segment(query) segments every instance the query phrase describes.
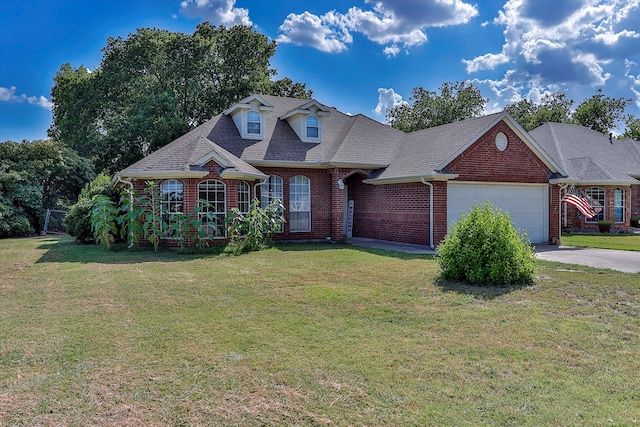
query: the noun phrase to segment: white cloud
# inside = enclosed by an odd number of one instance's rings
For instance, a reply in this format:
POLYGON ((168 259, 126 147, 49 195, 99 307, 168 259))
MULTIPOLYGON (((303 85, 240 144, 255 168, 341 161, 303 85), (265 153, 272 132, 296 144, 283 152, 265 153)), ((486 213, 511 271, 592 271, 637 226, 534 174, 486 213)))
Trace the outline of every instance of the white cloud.
POLYGON ((238 25, 244 25, 251 26, 252 23, 249 17, 249 13, 248 9, 234 7, 237 0, 185 0, 181 2, 180 13, 189 18, 199 18, 209 20, 212 24, 229 26, 238 25))
POLYGON ((278 30, 282 33, 277 39, 278 42, 310 46, 324 52, 333 53, 337 53, 347 49, 347 43, 352 43, 352 38, 346 29, 341 19, 332 12, 319 17, 308 12, 298 15, 290 13, 278 30))
POLYGON ((389 57, 398 55, 401 47, 408 48, 426 43, 427 39, 424 29, 431 27, 441 27, 468 23, 470 19, 478 15, 477 7, 461 0, 365 0, 365 3, 373 5, 369 10, 353 7, 345 14, 332 11, 320 16, 305 12, 301 14, 290 14, 279 29, 280 34, 276 41, 311 46, 322 51, 335 53, 347 49, 347 44, 352 42, 352 33, 360 33, 372 41, 385 46, 384 53, 389 57))
POLYGON ((553 3, 553 7, 542 7, 539 0, 508 0, 493 21, 494 25, 504 27, 504 43, 500 52, 489 52, 470 59, 463 59, 468 74, 495 69, 497 65, 508 64, 509 69, 500 80, 474 80, 480 87, 493 92, 496 106, 518 101, 525 97, 537 103, 544 94, 562 91, 584 94, 584 88, 608 86, 611 93, 624 89, 629 93, 638 91, 639 85, 629 85, 629 80, 621 77, 625 72, 625 60, 629 57, 637 57, 640 22, 640 0, 565 0, 553 3))
POLYGON ((378 103, 375 109, 374 108, 374 113, 379 117, 386 117, 386 111, 392 108, 407 102, 402 100, 402 96, 398 94, 391 88, 387 89, 383 88, 378 88, 378 103))
POLYGON ((46 97, 42 96, 37 97, 35 96, 28 96, 24 94, 16 95, 16 86, 11 86, 10 88, 0 87, 0 101, 21 103, 26 101, 27 103, 35 105, 49 110, 52 108, 52 104, 46 97))
POLYGON ((477 57, 471 60, 462 60, 466 65, 466 69, 467 73, 471 73, 480 70, 484 70, 488 69, 493 70, 497 66, 509 62, 509 59, 504 53, 496 54, 489 53, 484 55, 477 57))

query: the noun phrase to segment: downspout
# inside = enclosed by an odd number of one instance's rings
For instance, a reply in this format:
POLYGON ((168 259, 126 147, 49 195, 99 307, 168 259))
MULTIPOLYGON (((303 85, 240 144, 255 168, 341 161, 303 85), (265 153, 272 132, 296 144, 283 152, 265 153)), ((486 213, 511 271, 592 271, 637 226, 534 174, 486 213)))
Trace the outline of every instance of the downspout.
MULTIPOLYGON (((566 195, 566 190, 569 185, 567 184, 559 184, 560 190, 560 203, 562 207, 562 209, 560 212, 561 219, 560 223, 563 223, 565 228, 567 227, 567 208, 566 203, 562 203, 563 196, 563 192, 565 193, 564 195, 566 195)), ((561 235, 561 231, 560 229, 560 233, 561 235)))
POLYGON ((430 247, 431 249, 435 249, 434 240, 434 234, 433 229, 434 225, 433 212, 434 212, 433 207, 433 194, 434 188, 432 183, 427 181, 422 176, 421 181, 422 183, 429 186, 430 188, 430 214, 429 212, 430 218, 430 247))
MULTIPOLYGON (((130 211, 132 210, 133 206, 134 199, 133 198, 133 185, 131 180, 127 180, 122 178, 121 176, 117 176, 117 180, 116 184, 121 182, 128 185, 131 191, 130 194, 130 208, 129 206, 130 211)), ((131 242, 127 249, 132 249, 134 245, 133 240, 131 238, 131 242)), ((130 236, 132 236, 132 232, 130 230, 130 236)))
POLYGON ((268 177, 260 181, 255 184, 254 185, 254 198, 256 198, 257 191, 257 187, 262 185, 268 181, 269 179, 268 177))

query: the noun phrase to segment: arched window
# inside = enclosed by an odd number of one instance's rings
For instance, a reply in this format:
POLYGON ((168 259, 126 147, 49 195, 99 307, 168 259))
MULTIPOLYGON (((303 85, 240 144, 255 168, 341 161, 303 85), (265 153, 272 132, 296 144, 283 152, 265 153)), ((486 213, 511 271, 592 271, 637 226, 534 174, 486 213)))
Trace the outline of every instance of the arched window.
POLYGON ((585 193, 590 205, 597 214, 590 219, 584 220, 589 223, 596 223, 601 220, 605 220, 605 203, 606 199, 605 190, 602 188, 597 187, 587 188, 585 193))
POLYGON ((261 186, 261 192, 260 197, 261 201, 261 205, 263 208, 277 200, 283 203, 283 181, 281 177, 275 175, 271 175, 261 186))
POLYGON ((250 187, 247 182, 241 181, 238 186, 238 208, 243 214, 249 212, 250 204, 251 200, 250 193, 250 187))
POLYGON ((310 179, 304 176, 294 176, 290 178, 289 187, 289 228, 291 232, 307 232, 311 230, 310 199, 310 179))
POLYGON ((167 238, 172 238, 174 234, 172 230, 172 227, 175 222, 175 216, 183 213, 183 184, 181 181, 170 179, 162 183, 160 187, 161 193, 161 197, 160 201, 163 221, 167 228, 162 230, 163 236, 167 238))
POLYGON ((253 111, 247 111, 247 134, 254 134, 259 135, 261 132, 261 120, 260 113, 253 111))
POLYGON ((625 190, 621 188, 616 188, 614 192, 614 222, 621 223, 625 222, 625 190))
MULTIPOLYGON (((284 202, 283 195, 283 181, 281 177, 274 175, 270 175, 266 181, 260 186, 260 195, 261 207, 264 208, 275 201, 284 202)), ((281 225, 279 231, 283 231, 282 227, 281 225)))
POLYGON ((225 224, 226 212, 226 187, 224 183, 216 180, 207 180, 198 183, 198 198, 200 205, 200 217, 202 221, 202 225, 208 233, 215 238, 222 238, 226 236, 225 224))
POLYGON ((307 138, 318 138, 319 136, 319 119, 315 116, 307 116, 306 121, 306 134, 307 138))

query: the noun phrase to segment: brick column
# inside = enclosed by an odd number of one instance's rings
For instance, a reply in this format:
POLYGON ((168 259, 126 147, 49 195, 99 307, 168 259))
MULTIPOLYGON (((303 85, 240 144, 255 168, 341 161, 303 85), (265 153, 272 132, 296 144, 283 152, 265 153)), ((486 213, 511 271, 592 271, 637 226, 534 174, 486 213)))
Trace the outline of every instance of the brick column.
POLYGON ((339 188, 338 180, 342 179, 342 175, 339 171, 334 169, 330 172, 331 176, 331 233, 331 239, 334 241, 339 241, 343 239, 345 235, 344 226, 344 190, 339 188))

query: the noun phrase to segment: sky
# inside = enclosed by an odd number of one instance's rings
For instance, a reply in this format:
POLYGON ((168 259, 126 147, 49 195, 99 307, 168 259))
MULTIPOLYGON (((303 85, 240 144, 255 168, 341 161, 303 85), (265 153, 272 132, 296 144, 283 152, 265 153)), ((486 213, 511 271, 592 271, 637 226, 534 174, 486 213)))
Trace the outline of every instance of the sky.
POLYGON ((626 112, 640 118, 640 0, 239 0, 3 0, 0 6, 0 142, 45 139, 52 119, 50 93, 56 73, 64 62, 94 70, 99 67, 108 37, 126 37, 140 28, 156 28, 191 34, 199 22, 208 21, 215 25, 247 24, 277 43, 276 53, 271 59, 271 67, 277 70, 277 79, 287 77, 306 84, 318 101, 348 114, 363 114, 384 123, 386 109, 410 100, 412 89, 418 87, 435 92, 445 82, 467 81, 473 83, 487 100, 486 113, 500 111, 507 104, 527 98, 537 103, 545 93, 565 92, 575 106, 601 89, 607 96, 633 99, 626 112))

